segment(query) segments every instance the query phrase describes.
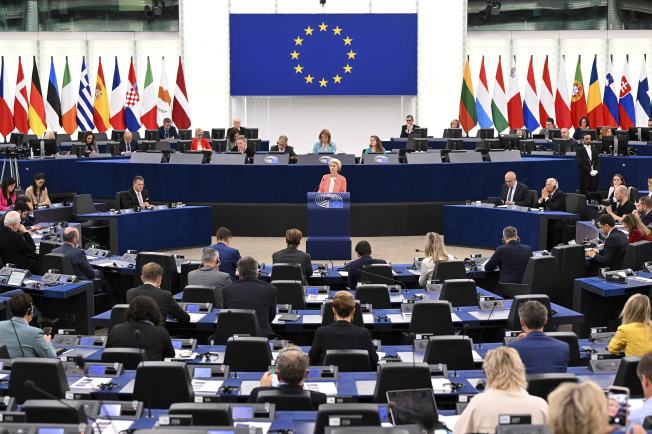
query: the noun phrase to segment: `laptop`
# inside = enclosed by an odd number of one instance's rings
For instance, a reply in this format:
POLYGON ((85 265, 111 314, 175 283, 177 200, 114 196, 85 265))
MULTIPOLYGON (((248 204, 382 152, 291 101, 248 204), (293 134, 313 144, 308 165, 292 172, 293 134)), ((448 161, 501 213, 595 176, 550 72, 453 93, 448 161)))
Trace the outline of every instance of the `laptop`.
POLYGON ((434 394, 432 389, 414 389, 410 390, 402 390, 388 391, 386 394, 391 421, 393 425, 401 425, 418 424, 427 429, 439 428, 443 428, 443 424, 438 421, 438 413, 434 394))

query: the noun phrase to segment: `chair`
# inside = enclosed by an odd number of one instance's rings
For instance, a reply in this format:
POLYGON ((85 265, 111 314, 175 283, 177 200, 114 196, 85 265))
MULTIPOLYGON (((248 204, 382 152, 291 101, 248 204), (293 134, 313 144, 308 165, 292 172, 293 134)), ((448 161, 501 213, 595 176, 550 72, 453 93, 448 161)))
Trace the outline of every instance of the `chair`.
POLYGON ((574 280, 586 276, 586 267, 585 250, 582 244, 572 245, 557 246, 552 249, 551 255, 557 259, 559 269, 560 289, 559 293, 557 297, 553 297, 553 301, 566 307, 572 307, 573 290, 574 286, 574 280))
POLYGON ((409 334, 423 334, 446 335, 454 335, 451 313, 451 304, 447 301, 440 300, 438 301, 421 301, 414 304, 412 315, 410 322, 409 329, 409 334))
POLYGON ((643 392, 641 384, 636 372, 640 358, 638 357, 629 356, 621 359, 613 384, 615 386, 627 387, 630 391, 630 398, 643 398, 643 392))
POLYGON ((263 337, 234 337, 228 339, 226 343, 225 357, 224 364, 229 366, 231 371, 260 372, 266 371, 272 363, 272 355, 268 339, 263 337))
POLYGON ((453 279, 467 279, 467 274, 466 269, 463 261, 451 260, 445 261, 440 261, 436 263, 432 273, 431 280, 442 281, 453 279))
POLYGON ((13 361, 8 387, 8 395, 14 397, 17 403, 21 404, 27 400, 32 399, 48 399, 52 398, 43 394, 26 385, 27 380, 32 381, 36 386, 42 389, 49 394, 59 399, 65 399, 65 394, 69 389, 67 379, 61 362, 57 359, 33 358, 18 358, 13 361))
POLYGON ((142 362, 145 355, 143 350, 139 348, 124 348, 114 347, 112 348, 105 348, 102 353, 101 358, 101 362, 122 363, 125 369, 133 370, 137 369, 138 365, 142 362))
POLYGON ((546 331, 553 331, 553 327, 550 320, 552 316, 552 314, 549 297, 545 294, 531 294, 527 295, 519 295, 515 296, 512 302, 508 316, 507 325, 510 330, 521 330, 520 317, 518 313, 518 308, 520 304, 529 301, 538 301, 545 305, 548 312, 548 321, 543 329, 546 331))
POLYGON ((575 374, 569 373, 546 373, 544 374, 532 374, 527 376, 527 381, 528 385, 527 390, 530 394, 547 400, 548 395, 561 384, 567 382, 577 383, 578 379, 575 374))
POLYGON ((44 274, 48 270, 43 268, 43 264, 44 256, 52 252, 56 248, 62 245, 62 243, 56 241, 46 240, 42 240, 39 245, 39 251, 38 258, 37 267, 41 274, 44 274))
POLYGON ((160 289, 171 291, 173 293, 179 292, 179 276, 175 258, 173 254, 152 252, 142 252, 137 254, 136 259, 136 284, 138 285, 142 284, 141 276, 142 268, 145 264, 152 262, 159 264, 163 269, 163 277, 160 289))
POLYGON ((125 322, 125 316, 124 318, 125 313, 129 306, 128 304, 115 304, 111 309, 110 319, 109 324, 109 331, 116 325, 125 322))
POLYGON ((432 385, 429 366, 425 363, 412 363, 397 362, 387 364, 379 365, 377 380, 374 393, 374 403, 387 403, 386 392, 394 390, 425 389, 432 389, 432 385))
POLYGON ((219 312, 215 332, 208 340, 214 345, 225 345, 230 338, 234 335, 241 335, 260 336, 260 329, 257 317, 254 310, 236 309, 224 309, 219 312))
POLYGON ((360 282, 362 284, 393 284, 394 282, 392 270, 391 265, 387 264, 368 264, 364 265, 361 271, 360 282))
POLYGON ((469 279, 449 279, 444 281, 439 300, 449 301, 453 307, 472 306, 478 306, 478 297, 475 280, 469 279))
MULTIPOLYGON (((322 304, 322 326, 331 324, 334 322, 333 305, 332 301, 327 301, 322 304)), ((362 327, 364 327, 364 323, 361 309, 359 300, 355 300, 355 307, 353 319, 352 324, 362 327)))
POLYGON ((629 244, 628 246, 627 246, 622 266, 623 269, 629 268, 633 270, 642 270, 646 261, 652 260, 652 242, 643 240, 629 244))
POLYGON ((298 281, 302 282, 305 286, 307 283, 301 264, 295 263, 276 263, 272 265, 272 269, 270 277, 271 281, 275 280, 298 281))
POLYGON ((470 370, 475 369, 475 364, 473 358, 473 342, 468 336, 460 335, 452 335, 450 336, 434 336, 429 339, 424 356, 424 362, 430 364, 435 364, 442 363, 446 364, 449 370, 470 370))
POLYGON ((6 345, 0 345, 0 359, 9 359, 11 358, 6 345))
POLYGON ((96 132, 95 131, 94 136, 96 141, 108 141, 108 137, 106 133, 96 132))
POLYGON ((277 288, 277 304, 290 304, 294 310, 306 309, 305 294, 301 280, 272 280, 270 283, 277 288))
POLYGON ((196 403, 174 403, 169 407, 168 414, 178 414, 191 415, 193 418, 193 425, 204 426, 233 426, 233 420, 230 411, 229 404, 200 402, 196 403))
MULTIPOLYGON (((582 194, 572 193, 565 193, 565 204, 567 212, 579 215, 578 220, 587 220, 587 214, 588 210, 586 202, 587 200, 586 196, 582 194)), ((562 242, 565 243, 575 238, 576 230, 576 223, 565 223, 562 235, 562 242)), ((582 240, 578 240, 580 243, 582 240)))
POLYGON ((352 349, 332 349, 326 351, 324 362, 324 366, 338 366, 339 372, 363 372, 370 371, 371 367, 368 350, 352 349))
POLYGON ((194 401, 194 393, 188 371, 184 363, 176 362, 143 362, 137 367, 133 395, 133 399, 137 401, 142 401, 147 408, 167 409, 174 403, 194 401))
POLYGON ((538 195, 536 190, 529 190, 529 202, 530 202, 529 206, 532 207, 538 207, 538 195))
POLYGON ((513 298, 517 295, 534 294, 532 293, 546 294, 550 297, 559 298, 560 288, 559 268, 556 257, 547 255, 545 256, 534 256, 529 258, 522 280, 520 284, 508 283, 500 283, 499 287, 502 294, 507 297, 513 298))
POLYGON ((275 389, 277 390, 267 390, 259 391, 256 399, 256 403, 266 403, 275 404, 276 411, 315 411, 310 392, 311 391, 305 390, 292 391, 275 389))
POLYGON ((72 267, 71 261, 69 257, 63 254, 59 253, 49 253, 43 256, 42 270, 46 271, 52 269, 57 270, 60 274, 75 275, 72 267))
POLYGON ((188 274, 193 271, 201 267, 201 263, 197 262, 184 262, 181 264, 180 277, 180 288, 185 288, 188 284, 188 274))
POLYGON ((391 309, 391 304, 390 297, 388 288, 386 284, 365 284, 358 286, 355 292, 355 298, 360 301, 361 304, 371 304, 374 309, 391 309))
POLYGON ((638 202, 638 200, 640 196, 640 194, 637 188, 635 187, 629 187, 629 189, 630 201, 635 202, 633 203, 638 202))
POLYGON ((216 304, 217 300, 215 300, 215 288, 207 286, 195 285, 188 285, 184 287, 182 298, 182 302, 197 303, 209 303, 216 304))
POLYGON ((578 336, 573 332, 547 332, 546 335, 567 343, 569 346, 569 367, 579 366, 583 365, 580 359, 580 355, 579 344, 578 336))
POLYGON ((26 422, 31 423, 64 424, 78 424, 87 422, 87 418, 84 409, 83 403, 79 401, 75 401, 64 403, 51 399, 31 399, 24 402, 20 409, 25 413, 26 418, 26 422))
POLYGON ((361 416, 362 419, 359 425, 363 426, 380 427, 381 423, 377 404, 340 403, 338 404, 324 404, 320 405, 314 430, 314 434, 324 434, 325 428, 331 426, 331 419, 335 427, 335 421, 341 422, 341 419, 335 416, 361 416))

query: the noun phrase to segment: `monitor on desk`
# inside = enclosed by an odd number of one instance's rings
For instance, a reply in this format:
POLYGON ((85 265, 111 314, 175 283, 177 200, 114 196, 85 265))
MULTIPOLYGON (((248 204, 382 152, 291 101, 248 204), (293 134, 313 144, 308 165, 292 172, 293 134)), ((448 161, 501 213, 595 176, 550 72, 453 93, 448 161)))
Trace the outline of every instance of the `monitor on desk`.
POLYGON ((96 208, 91 194, 81 194, 73 196, 73 202, 71 212, 74 215, 91 214, 96 212, 96 208))
POLYGON ((192 131, 188 129, 179 129, 178 132, 179 137, 177 137, 181 140, 192 140, 192 131))
POLYGON ((159 140, 159 131, 158 129, 150 130, 149 129, 145 131, 145 140, 151 141, 155 141, 159 140))
POLYGON ((125 130, 113 130, 111 134, 111 141, 114 141, 118 142, 122 140, 124 135, 125 130))
POLYGON ((553 155, 564 155, 569 152, 572 152, 575 145, 575 141, 573 139, 569 139, 553 138, 552 143, 553 155))
POLYGON ((81 143, 73 143, 71 146, 70 154, 72 155, 76 155, 78 157, 85 157, 87 154, 87 147, 85 144, 81 143))
POLYGON ((258 139, 258 135, 259 129, 257 128, 246 128, 245 133, 246 138, 249 139, 258 139))
POLYGON ((515 134, 506 134, 508 135, 503 135, 499 137, 499 142, 502 148, 509 150, 519 149, 519 143, 522 138, 515 134))
POLYGON ((441 137, 446 138, 462 138, 463 136, 463 130, 460 128, 446 128, 448 129, 444 129, 443 136, 441 137))
POLYGON ((413 389, 411 390, 396 390, 387 392, 387 396, 388 408, 391 416, 391 420, 394 425, 421 424, 425 426, 437 424, 438 418, 438 413, 434 394, 432 389, 413 389))
POLYGON ((212 128, 211 133, 211 138, 216 140, 220 140, 225 139, 225 129, 223 128, 212 128))
POLYGON ((117 142, 107 142, 107 153, 111 154, 113 156, 120 155, 120 144, 117 142))
POLYGON ((58 153, 58 145, 56 139, 29 139, 29 145, 32 151, 35 156, 48 156, 53 155, 58 153))
POLYGON ((428 129, 426 128, 414 128, 412 132, 413 133, 410 133, 408 137, 412 136, 418 138, 427 138, 427 133, 428 129))
POLYGON ((422 138, 410 136, 406 143, 406 150, 411 151, 427 151, 428 147, 428 141, 426 138, 422 138))
POLYGON ((494 128, 480 128, 477 133, 477 137, 482 140, 492 138, 494 138, 495 131, 494 128))

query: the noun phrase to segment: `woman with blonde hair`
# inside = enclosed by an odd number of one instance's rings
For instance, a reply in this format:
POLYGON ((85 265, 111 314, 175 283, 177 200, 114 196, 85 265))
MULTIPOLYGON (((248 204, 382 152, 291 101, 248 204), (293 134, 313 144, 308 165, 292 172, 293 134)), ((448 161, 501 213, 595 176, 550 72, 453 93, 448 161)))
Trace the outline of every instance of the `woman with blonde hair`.
POLYGON ((483 368, 485 372, 487 384, 484 392, 476 395, 463 412, 455 425, 453 434, 484 433, 495 433, 500 415, 511 414, 530 415, 532 424, 545 424, 547 419, 548 406, 545 400, 528 394, 525 368, 516 350, 508 347, 501 347, 488 351, 484 359, 483 368))
POLYGON ((428 232, 425 237, 424 244, 424 258, 421 264, 421 273, 419 279, 419 285, 423 287, 431 277, 436 264, 441 261, 454 260, 454 256, 447 253, 442 236, 434 232, 428 232))
POLYGON ((652 332, 651 307, 649 298, 645 295, 641 294, 633 294, 627 301, 620 315, 622 323, 609 343, 608 347, 608 351, 612 353, 617 353, 624 351, 626 356, 642 356, 652 350, 652 332))
POLYGON ((323 176, 318 191, 321 193, 334 193, 347 192, 347 182, 345 177, 339 174, 342 166, 341 161, 335 158, 331 158, 329 162, 329 171, 330 173, 323 176))
POLYGON ((628 233, 628 242, 632 243, 644 240, 647 241, 652 241, 652 232, 642 221, 640 217, 636 214, 633 213, 624 215, 622 221, 624 227, 628 233))
POLYGON ((608 424, 607 401, 604 393, 598 385, 591 381, 585 381, 580 383, 563 383, 548 395, 549 411, 548 423, 553 434, 605 434, 613 430, 608 424))

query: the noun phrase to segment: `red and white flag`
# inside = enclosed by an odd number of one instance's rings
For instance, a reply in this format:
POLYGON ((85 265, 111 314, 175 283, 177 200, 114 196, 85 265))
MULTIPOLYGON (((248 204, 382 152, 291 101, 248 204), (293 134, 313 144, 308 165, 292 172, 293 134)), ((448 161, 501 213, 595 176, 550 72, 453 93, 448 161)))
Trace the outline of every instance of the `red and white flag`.
POLYGON ((510 70, 510 78, 508 90, 508 97, 507 108, 509 125, 510 129, 515 129, 522 128, 524 125, 523 111, 522 102, 516 69, 516 59, 514 58, 513 64, 510 70))
POLYGON ((9 103, 9 85, 5 71, 4 56, 2 56, 2 63, 0 71, 0 132, 5 138, 13 131, 14 127, 13 115, 9 103))
POLYGON ((182 63, 181 58, 179 58, 178 68, 176 80, 176 86, 172 110, 172 119, 177 128, 184 129, 190 128, 191 122, 189 114, 189 104, 186 89, 182 63))
POLYGON ((14 121, 15 127, 20 133, 27 134, 29 128, 28 119, 28 99, 26 82, 23 70, 20 55, 19 60, 16 85, 16 90, 14 102, 14 121))
POLYGON ((539 117, 540 125, 545 129, 546 121, 547 119, 553 117, 554 113, 554 107, 551 82, 548 64, 548 55, 546 57, 543 68, 542 82, 540 88, 539 117))
POLYGON ((572 127, 570 107, 570 95, 568 91, 564 57, 562 56, 559 65, 557 80, 557 87, 555 97, 555 110, 557 126, 560 128, 568 128, 572 127))

